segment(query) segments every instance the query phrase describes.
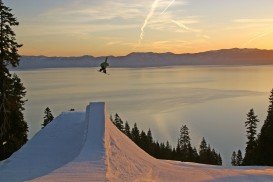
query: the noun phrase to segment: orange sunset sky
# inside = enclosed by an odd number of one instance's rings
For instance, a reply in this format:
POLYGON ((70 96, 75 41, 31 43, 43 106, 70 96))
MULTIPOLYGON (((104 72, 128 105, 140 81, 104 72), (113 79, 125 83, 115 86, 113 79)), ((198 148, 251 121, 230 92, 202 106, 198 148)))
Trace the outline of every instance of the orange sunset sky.
POLYGON ((5 4, 13 9, 13 12, 20 22, 20 26, 16 28, 17 40, 25 45, 20 50, 20 54, 27 55, 67 56, 94 55, 92 56, 115 55, 125 55, 132 52, 172 52, 177 53, 198 52, 215 49, 230 48, 250 48, 273 49, 273 1, 265 0, 217 0, 114 0, 57 0, 11 0, 13 1, 4 0, 5 4))

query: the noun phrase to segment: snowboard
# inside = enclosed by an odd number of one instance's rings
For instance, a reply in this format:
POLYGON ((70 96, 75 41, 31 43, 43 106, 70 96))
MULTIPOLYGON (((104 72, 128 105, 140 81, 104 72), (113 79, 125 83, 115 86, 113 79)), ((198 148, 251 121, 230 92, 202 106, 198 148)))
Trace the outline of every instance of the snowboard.
POLYGON ((97 71, 106 75, 111 75, 109 73, 105 73, 98 70, 97 71))

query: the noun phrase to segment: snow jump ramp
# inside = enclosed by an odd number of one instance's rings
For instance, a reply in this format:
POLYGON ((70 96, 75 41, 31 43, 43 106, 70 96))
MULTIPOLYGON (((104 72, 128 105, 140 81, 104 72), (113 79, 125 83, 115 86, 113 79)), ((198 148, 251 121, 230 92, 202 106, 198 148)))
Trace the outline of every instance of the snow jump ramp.
POLYGON ((254 167, 228 168, 190 163, 184 163, 176 161, 172 161, 158 160, 150 156, 137 146, 126 136, 117 129, 111 122, 106 111, 105 102, 88 104, 85 112, 73 112, 63 113, 42 130, 35 135, 27 144, 0 165, 0 182, 10 182, 33 181, 41 182, 46 181, 68 182, 109 181, 119 181, 123 182, 130 181, 164 181, 168 182, 177 181, 273 181, 273 168, 267 167, 254 167))

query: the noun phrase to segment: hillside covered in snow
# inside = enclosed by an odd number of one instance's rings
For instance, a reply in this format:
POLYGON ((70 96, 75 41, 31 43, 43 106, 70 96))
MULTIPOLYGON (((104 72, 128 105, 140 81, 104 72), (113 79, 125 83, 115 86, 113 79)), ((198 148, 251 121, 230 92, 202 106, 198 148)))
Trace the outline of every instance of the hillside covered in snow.
POLYGON ((46 181, 63 181, 67 182, 72 181, 153 181, 167 181, 165 182, 177 181, 273 181, 273 167, 229 167, 231 168, 173 161, 158 160, 150 156, 137 146, 114 126, 108 118, 105 103, 92 103, 86 107, 86 112, 72 112, 64 113, 59 116, 43 129, 34 136, 24 147, 0 164, 0 181, 10 182, 31 181, 39 182, 46 181))
MULTIPOLYGON (((158 53, 132 53, 125 56, 109 56, 109 62, 111 67, 126 68, 156 67, 170 66, 191 65, 273 65, 273 50, 245 49, 227 49, 221 50, 202 52, 200 53, 188 54, 158 53)), ((19 67, 15 69, 21 70, 30 69, 53 68, 60 68, 83 67, 98 67, 105 57, 81 56, 83 57, 57 57, 35 56, 22 56, 19 67)))

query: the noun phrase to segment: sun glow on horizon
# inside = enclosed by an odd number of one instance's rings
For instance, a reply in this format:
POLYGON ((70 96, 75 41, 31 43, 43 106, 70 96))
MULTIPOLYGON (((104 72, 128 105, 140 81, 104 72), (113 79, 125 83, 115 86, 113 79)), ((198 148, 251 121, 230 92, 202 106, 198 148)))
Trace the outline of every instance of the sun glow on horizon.
POLYGON ((271 7, 273 3, 266 0, 257 1, 253 0, 243 0, 239 2, 234 0, 217 2, 210 0, 205 2, 196 0, 121 0, 117 1, 71 0, 50 1, 28 0, 23 1, 17 0, 10 2, 4 0, 5 3, 12 8, 14 13, 20 22, 20 26, 16 28, 17 40, 25 45, 19 50, 22 55, 70 56, 92 55, 96 56, 113 55, 117 56, 122 55, 126 55, 132 52, 157 52, 192 53, 218 49, 233 48, 248 48, 273 49, 273 20, 271 7))

